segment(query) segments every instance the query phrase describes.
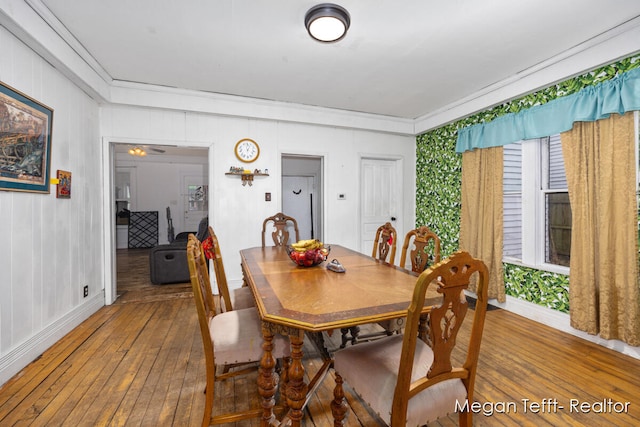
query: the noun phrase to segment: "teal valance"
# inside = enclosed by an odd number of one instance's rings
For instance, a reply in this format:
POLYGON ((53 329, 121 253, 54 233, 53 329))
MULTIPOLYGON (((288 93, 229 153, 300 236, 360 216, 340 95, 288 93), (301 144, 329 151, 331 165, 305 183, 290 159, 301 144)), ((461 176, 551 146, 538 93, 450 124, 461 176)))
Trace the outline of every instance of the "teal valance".
POLYGON ((456 152, 460 153, 477 148, 484 148, 501 146, 522 140, 544 137, 570 130, 574 122, 587 121, 594 121, 608 117, 613 113, 623 114, 629 111, 640 110, 640 68, 636 68, 595 86, 588 87, 574 94, 553 100, 545 104, 534 106, 528 109, 499 117, 488 123, 482 123, 458 130, 456 152))

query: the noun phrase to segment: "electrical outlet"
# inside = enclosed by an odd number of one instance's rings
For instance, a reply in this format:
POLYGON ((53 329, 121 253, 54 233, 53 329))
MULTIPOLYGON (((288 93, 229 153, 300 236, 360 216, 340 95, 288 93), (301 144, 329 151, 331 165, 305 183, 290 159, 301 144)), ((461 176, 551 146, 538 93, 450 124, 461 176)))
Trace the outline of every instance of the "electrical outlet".
POLYGON ((88 297, 89 292, 88 285, 85 285, 83 289, 83 295, 84 297, 88 297))

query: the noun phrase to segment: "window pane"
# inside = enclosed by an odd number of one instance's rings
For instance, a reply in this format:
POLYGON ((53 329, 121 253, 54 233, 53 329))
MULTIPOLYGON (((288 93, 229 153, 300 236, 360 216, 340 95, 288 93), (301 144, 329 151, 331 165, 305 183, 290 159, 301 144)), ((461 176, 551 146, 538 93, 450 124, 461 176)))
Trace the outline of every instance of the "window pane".
POLYGON ((549 152, 548 183, 548 189, 567 189, 567 185, 561 144, 560 139, 560 135, 556 134, 549 138, 548 147, 549 152))
POLYGON ((546 195, 546 216, 547 244, 545 260, 548 263, 565 266, 569 266, 571 243, 571 235, 572 219, 568 193, 550 193, 546 195))

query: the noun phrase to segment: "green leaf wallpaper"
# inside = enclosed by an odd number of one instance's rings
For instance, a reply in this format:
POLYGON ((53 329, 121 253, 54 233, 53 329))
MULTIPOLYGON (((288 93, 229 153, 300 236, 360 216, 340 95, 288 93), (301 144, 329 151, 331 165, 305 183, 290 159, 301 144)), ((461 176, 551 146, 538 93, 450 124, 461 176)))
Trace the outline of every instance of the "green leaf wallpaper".
MULTIPOLYGON (((640 67, 640 55, 636 55, 527 95, 417 136, 416 141, 416 226, 427 225, 442 239, 442 256, 446 257, 459 248, 461 172, 461 155, 455 153, 455 148, 458 129, 480 123, 491 121, 505 114, 514 113, 533 106, 544 104, 554 99, 572 94, 585 88, 604 82, 632 69, 640 67)), ((504 269, 506 294, 568 313, 568 276, 506 264, 504 269)))
POLYGON ((506 294, 533 303, 567 313, 569 312, 569 276, 506 263, 504 263, 505 285, 505 290, 506 294))

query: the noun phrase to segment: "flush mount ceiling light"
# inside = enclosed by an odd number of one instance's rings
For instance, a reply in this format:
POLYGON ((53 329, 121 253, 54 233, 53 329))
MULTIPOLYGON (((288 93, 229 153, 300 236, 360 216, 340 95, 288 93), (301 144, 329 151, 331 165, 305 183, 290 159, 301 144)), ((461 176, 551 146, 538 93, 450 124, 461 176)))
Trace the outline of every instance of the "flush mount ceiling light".
POLYGON ((327 3, 323 3, 315 6, 308 10, 305 16, 305 25, 309 34, 315 39, 322 42, 334 42, 342 39, 345 35, 350 25, 350 16, 347 10, 342 7, 335 4, 327 3))

